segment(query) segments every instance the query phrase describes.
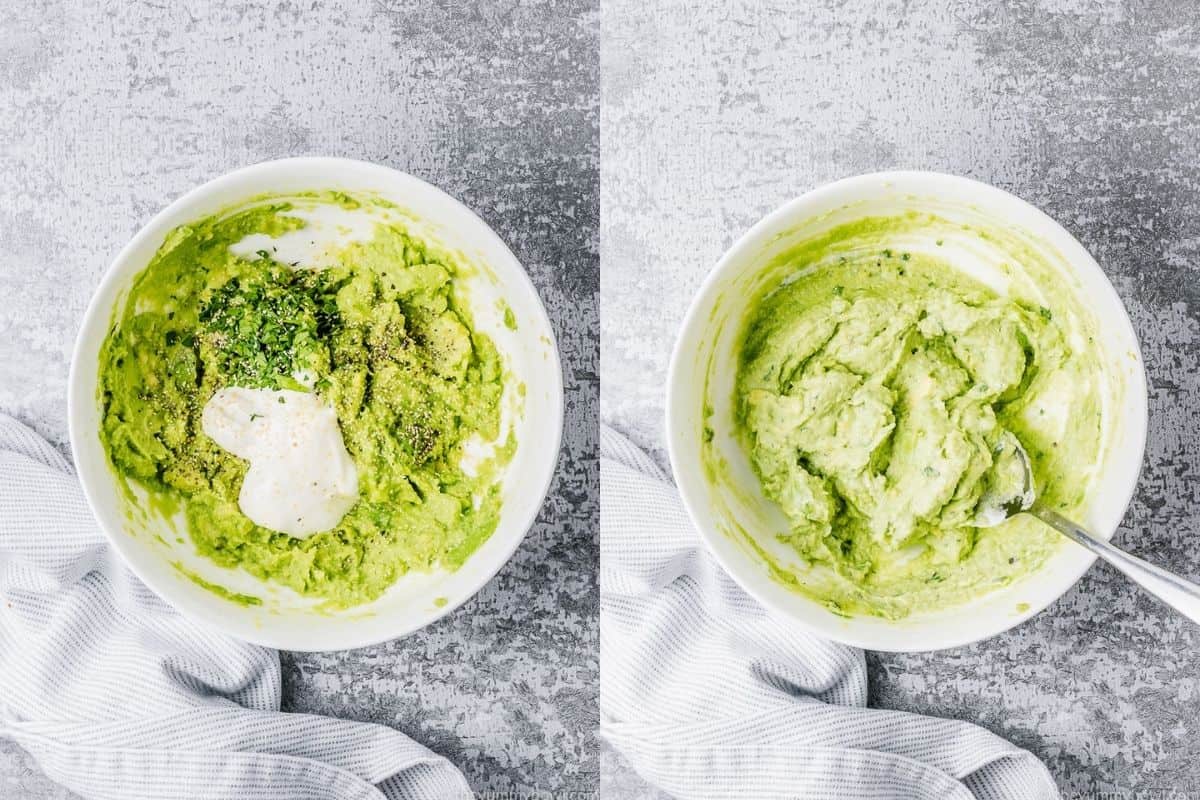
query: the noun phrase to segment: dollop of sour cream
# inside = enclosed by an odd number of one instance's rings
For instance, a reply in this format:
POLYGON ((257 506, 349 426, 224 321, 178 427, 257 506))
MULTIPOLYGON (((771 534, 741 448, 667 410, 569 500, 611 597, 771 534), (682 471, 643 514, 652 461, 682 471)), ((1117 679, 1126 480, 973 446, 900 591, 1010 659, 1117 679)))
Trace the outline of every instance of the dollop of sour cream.
POLYGON ((239 496, 239 507, 247 517, 261 527, 302 538, 335 527, 354 504, 358 494, 357 468, 345 446, 334 409, 324 404, 316 394, 296 391, 227 387, 216 392, 205 405, 201 418, 202 430, 222 448, 250 462, 239 496))
POLYGON ((381 214, 364 209, 352 210, 329 204, 324 204, 309 208, 298 208, 278 213, 279 217, 289 217, 304 220, 305 226, 274 237, 261 233, 251 234, 228 246, 234 255, 256 262, 265 251, 272 260, 300 269, 324 269, 337 262, 337 253, 349 244, 370 241, 374 236, 381 214))

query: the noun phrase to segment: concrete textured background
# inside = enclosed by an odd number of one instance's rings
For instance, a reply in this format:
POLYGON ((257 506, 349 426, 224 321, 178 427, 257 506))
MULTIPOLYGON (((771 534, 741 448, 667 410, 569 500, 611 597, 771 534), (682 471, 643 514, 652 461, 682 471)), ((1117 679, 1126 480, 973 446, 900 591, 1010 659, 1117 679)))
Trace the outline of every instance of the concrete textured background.
MULTIPOLYGON (((891 167, 928 168, 966 175, 1003 187, 1043 208, 1078 237, 1104 267, 1132 315, 1144 352, 1150 387, 1150 434, 1140 487, 1116 541, 1192 579, 1200 578, 1200 374, 1200 10, 1192 3, 1091 0, 988 3, 948 0, 929 2, 641 2, 605 0, 601 24, 602 126, 602 416, 664 460, 662 423, 663 388, 670 346, 693 292, 723 251, 763 214, 811 187, 843 176, 891 167)), ((871 654, 872 704, 975 721, 1044 758, 1066 798, 1200 798, 1200 631, 1147 598, 1112 570, 1100 564, 1051 608, 1018 629, 975 646, 926 655, 871 654)), ((605 797, 654 797, 610 751, 602 759, 605 797)))
MULTIPOLYGON (((190 187, 236 167, 270 158, 307 154, 344 155, 391 165, 425 178, 464 201, 498 230, 530 272, 554 321, 564 362, 567 391, 566 438, 550 500, 516 557, 475 599, 441 622, 403 640, 354 652, 284 655, 285 708, 379 722, 396 727, 459 764, 477 790, 559 792, 594 788, 597 674, 595 453, 598 343, 598 13, 588 1, 505 0, 483 4, 388 2, 77 3, 5 3, 0 15, 0 406, 65 446, 65 391, 70 351, 79 318, 108 261, 150 216, 190 187)), ((0 798, 63 798, 71 796, 41 776, 24 752, 0 742, 0 798)))

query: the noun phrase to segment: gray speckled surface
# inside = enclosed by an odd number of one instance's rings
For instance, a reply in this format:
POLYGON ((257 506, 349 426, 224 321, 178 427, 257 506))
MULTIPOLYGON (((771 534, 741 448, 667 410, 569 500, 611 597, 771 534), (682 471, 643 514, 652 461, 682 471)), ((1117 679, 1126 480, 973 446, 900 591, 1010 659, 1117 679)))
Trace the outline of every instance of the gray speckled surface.
MULTIPOLYGON (((721 253, 760 216, 808 188, 839 177, 889 167, 936 168, 997 184, 1038 205, 1072 231, 1098 259, 1127 305, 1142 343, 1150 385, 1150 433, 1140 488, 1116 540, 1191 578, 1200 578, 1200 282, 1200 18, 1193 4, 1091 0, 1001 3, 950 2, 810 3, 646 3, 606 0, 602 15, 602 416, 662 457, 662 395, 670 344, 692 294, 721 253)), ((1067 798, 1200 797, 1200 632, 1151 601, 1106 566, 1098 566, 1051 608, 1016 630, 975 646, 930 655, 871 655, 872 704, 976 721, 1044 758, 1067 798)), ((603 758, 605 797, 653 797, 610 751, 603 758)))
MULTIPOLYGON (((443 621, 406 639, 357 652, 284 656, 285 708, 375 721, 394 726, 457 762, 478 790, 550 792, 593 788, 597 767, 594 744, 597 684, 595 451, 597 378, 598 14, 587 0, 445 4, 306 0, 280 3, 156 4, 51 2, 6 4, 0 12, 0 367, 0 405, 63 445, 68 357, 78 321, 103 270, 122 245, 153 213, 194 185, 236 167, 269 158, 306 154, 345 155, 395 166, 436 183, 477 211, 507 241, 534 278, 556 327, 567 383, 567 433, 551 498, 514 560, 472 601, 443 621)), ((0 742, 0 796, 7 798, 67 797, 39 774, 24 753, 0 742)))

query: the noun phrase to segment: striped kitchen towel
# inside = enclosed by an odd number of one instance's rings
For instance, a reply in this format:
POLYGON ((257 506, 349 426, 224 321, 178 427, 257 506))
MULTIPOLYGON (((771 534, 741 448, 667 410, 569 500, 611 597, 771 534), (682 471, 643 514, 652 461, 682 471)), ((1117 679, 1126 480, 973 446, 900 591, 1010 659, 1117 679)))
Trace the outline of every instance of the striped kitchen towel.
POLYGON ((474 797, 462 774, 446 760, 389 727, 280 711, 281 676, 278 653, 238 641, 181 616, 127 572, 100 534, 67 461, 43 439, 13 419, 0 414, 0 711, 0 733, 26 748, 47 775, 88 800, 376 800, 391 799, 464 800, 474 797))
POLYGON ((601 433, 601 731, 647 781, 677 798, 710 800, 895 798, 909 800, 1049 800, 1060 796, 1045 766, 1031 754, 970 723, 866 708, 867 688, 864 653, 807 634, 770 614, 742 591, 712 560, 695 534, 673 486, 650 458, 619 434, 605 427, 601 433))

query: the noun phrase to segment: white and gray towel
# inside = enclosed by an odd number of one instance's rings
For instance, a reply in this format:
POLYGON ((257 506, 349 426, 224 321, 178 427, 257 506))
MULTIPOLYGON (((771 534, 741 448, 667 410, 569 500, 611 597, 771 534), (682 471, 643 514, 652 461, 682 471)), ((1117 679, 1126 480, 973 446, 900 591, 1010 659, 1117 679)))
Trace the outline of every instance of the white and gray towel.
POLYGON ((280 711, 281 678, 278 653, 238 641, 179 615, 129 573, 107 545, 92 516, 66 460, 37 434, 5 415, 0 416, 0 734, 24 746, 48 776, 89 800, 464 800, 474 797, 462 774, 446 760, 394 730, 378 725, 280 711))
MULTIPOLYGON (((278 653, 235 640, 180 616, 125 570, 99 533, 65 458, 28 428, 0 414, 0 733, 24 746, 48 775, 87 799, 145 800, 378 800, 382 798, 465 800, 473 796, 465 780, 450 763, 389 727, 281 712, 278 653)), ((712 561, 693 532, 672 486, 648 458, 618 434, 602 431, 601 546, 602 733, 650 782, 681 798, 931 798, 1041 799, 1059 797, 1049 774, 1034 756, 971 724, 866 708, 866 675, 862 653, 803 634, 780 622, 744 594, 712 561)))
POLYGON ((651 459, 615 431, 601 432, 601 733, 650 783, 679 798, 713 800, 895 798, 899 800, 1049 800, 1060 796, 1047 770, 1037 757, 970 723, 868 708, 864 653, 804 633, 772 615, 742 591, 714 562, 693 530, 675 490, 651 459))

